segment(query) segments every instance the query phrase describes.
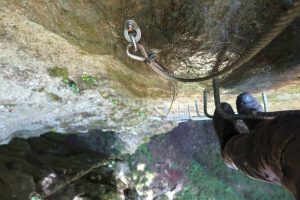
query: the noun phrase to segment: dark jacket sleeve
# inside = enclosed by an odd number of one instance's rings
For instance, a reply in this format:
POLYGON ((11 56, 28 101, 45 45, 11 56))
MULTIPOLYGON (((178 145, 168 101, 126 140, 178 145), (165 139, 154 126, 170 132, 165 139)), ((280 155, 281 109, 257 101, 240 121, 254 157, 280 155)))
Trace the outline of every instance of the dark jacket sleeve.
POLYGON ((276 161, 275 163, 273 158, 270 154, 272 153, 270 142, 264 137, 268 136, 262 132, 266 131, 262 128, 260 128, 255 131, 250 133, 244 134, 240 134, 233 137, 229 140, 222 151, 222 156, 227 166, 233 169, 240 170, 250 177, 256 179, 276 184, 280 184, 280 174, 276 161))
POLYGON ((234 169, 240 170, 252 178, 272 183, 281 185, 290 191, 294 195, 297 200, 300 200, 300 175, 299 171, 300 167, 300 116, 281 116, 271 120, 266 120, 256 125, 254 129, 252 129, 250 133, 233 136, 226 144, 222 151, 222 155, 227 166, 234 169))

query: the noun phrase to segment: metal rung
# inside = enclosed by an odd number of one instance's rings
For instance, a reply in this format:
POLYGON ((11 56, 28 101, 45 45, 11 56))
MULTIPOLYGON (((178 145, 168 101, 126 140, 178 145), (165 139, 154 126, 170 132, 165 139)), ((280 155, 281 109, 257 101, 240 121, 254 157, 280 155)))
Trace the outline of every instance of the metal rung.
POLYGON ((268 100, 267 95, 264 91, 262 94, 263 103, 264 107, 264 111, 267 112, 268 112, 269 108, 268 110, 269 107, 268 104, 268 100))
MULTIPOLYGON (((177 111, 170 112, 168 116, 162 120, 169 121, 183 122, 190 121, 197 121, 210 120, 212 119, 212 115, 208 114, 207 109, 207 96, 205 91, 204 90, 203 97, 203 110, 200 110, 199 103, 199 99, 195 99, 193 104, 188 104, 186 107, 179 104, 177 106, 177 111), (183 110, 180 109, 183 108, 187 108, 183 110)), ((267 95, 264 91, 262 94, 264 108, 265 112, 268 112, 268 102, 267 95)), ((167 108, 164 109, 167 110, 167 108)))

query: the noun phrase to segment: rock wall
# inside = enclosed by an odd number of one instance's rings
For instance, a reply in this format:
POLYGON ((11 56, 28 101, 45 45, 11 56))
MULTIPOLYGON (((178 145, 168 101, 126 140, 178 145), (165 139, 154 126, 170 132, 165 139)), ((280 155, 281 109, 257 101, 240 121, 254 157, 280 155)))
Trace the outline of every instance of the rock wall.
MULTIPOLYGON (((14 200, 37 199, 45 194, 48 196, 42 199, 76 200, 91 199, 124 200, 125 196, 131 199, 136 199, 137 195, 133 184, 131 180, 131 173, 127 164, 117 160, 106 161, 108 157, 117 156, 109 151, 93 150, 93 146, 85 144, 83 148, 78 145, 81 138, 74 135, 65 136, 54 133, 49 133, 37 138, 31 138, 27 140, 18 138, 14 138, 8 145, 2 145, 0 148, 0 165, 1 169, 0 178, 0 182, 1 200, 14 200), (54 193, 52 192, 73 178, 77 174, 88 169, 93 165, 99 163, 99 167, 95 168, 92 172, 77 179, 54 193)), ((86 134, 86 137, 91 136, 89 140, 96 141, 92 139, 94 134, 86 134)), ((109 140, 102 138, 104 142, 109 142, 109 140)))
MULTIPOLYGON (((239 58, 241 54, 254 44, 261 35, 268 30, 277 19, 292 5, 293 1, 279 0, 229 0, 223 1, 183 0, 153 1, 135 0, 79 1, 75 0, 63 1, 28 0, 24 1, 15 0, 11 1, 3 0, 0 4, 0 118, 0 143, 7 143, 13 136, 28 137, 40 134, 49 130, 68 133, 75 132, 85 132, 91 129, 115 130, 128 145, 128 151, 133 152, 138 145, 153 135, 171 130, 176 125, 168 122, 161 123, 161 117, 166 113, 165 107, 169 106, 172 95, 171 83, 157 75, 143 64, 129 60, 125 55, 124 48, 127 44, 123 36, 123 22, 131 18, 138 22, 142 30, 142 43, 150 50, 157 53, 158 59, 171 73, 186 77, 196 77, 210 74, 222 69, 239 58)), ((232 100, 239 90, 269 90, 274 104, 273 109, 297 108, 292 99, 299 99, 299 32, 299 20, 297 20, 266 49, 249 63, 226 78, 227 87, 225 100, 232 100), (286 96, 283 104, 277 97, 282 98, 283 91, 286 96), (235 84, 242 79, 242 83, 235 84)), ((178 104, 187 102, 200 95, 200 91, 205 88, 210 88, 210 82, 191 84, 178 84, 178 104)))
MULTIPOLYGON (((163 105, 163 101, 159 99, 147 98, 147 96, 158 96, 162 98, 171 96, 168 82, 163 80, 159 82, 155 79, 146 79, 133 71, 127 70, 125 65, 111 55, 91 54, 71 44, 63 38, 49 31, 42 26, 33 22, 26 17, 10 10, 4 4, 2 8, 0 25, 1 39, 0 44, 1 48, 0 65, 1 74, 0 79, 0 117, 1 143, 6 143, 14 136, 28 137, 41 134, 50 130, 60 132, 85 132, 91 129, 99 128, 119 132, 121 138, 124 133, 128 139, 129 144, 139 144, 145 137, 149 137, 155 133, 163 133, 174 126, 169 123, 160 126, 159 113, 153 109, 159 107, 154 102, 163 105), (141 90, 142 85, 152 85, 146 90, 141 90), (121 81, 126 81, 127 85, 121 81)), ((136 145, 129 145, 129 149, 134 150, 136 145)))

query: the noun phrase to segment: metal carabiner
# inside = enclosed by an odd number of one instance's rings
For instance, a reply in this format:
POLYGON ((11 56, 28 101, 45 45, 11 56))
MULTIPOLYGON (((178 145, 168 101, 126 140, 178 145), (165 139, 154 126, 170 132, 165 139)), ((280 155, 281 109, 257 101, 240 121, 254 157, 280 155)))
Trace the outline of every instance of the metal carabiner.
POLYGON ((138 51, 137 43, 140 41, 141 37, 141 31, 139 27, 135 21, 131 20, 127 20, 124 25, 124 33, 125 39, 129 42, 133 44, 135 52, 136 51, 138 51))

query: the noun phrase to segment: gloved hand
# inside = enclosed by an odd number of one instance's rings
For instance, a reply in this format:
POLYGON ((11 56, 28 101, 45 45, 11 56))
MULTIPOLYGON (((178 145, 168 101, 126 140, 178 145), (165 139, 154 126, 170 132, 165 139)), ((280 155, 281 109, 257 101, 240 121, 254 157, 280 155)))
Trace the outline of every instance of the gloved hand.
MULTIPOLYGON (((214 113, 213 120, 215 131, 218 137, 221 149, 222 150, 231 137, 236 135, 241 134, 236 130, 235 125, 236 121, 229 120, 225 119, 218 113, 217 108, 214 113)), ((224 102, 220 104, 222 108, 227 114, 234 114, 234 112, 230 104, 224 102)))

